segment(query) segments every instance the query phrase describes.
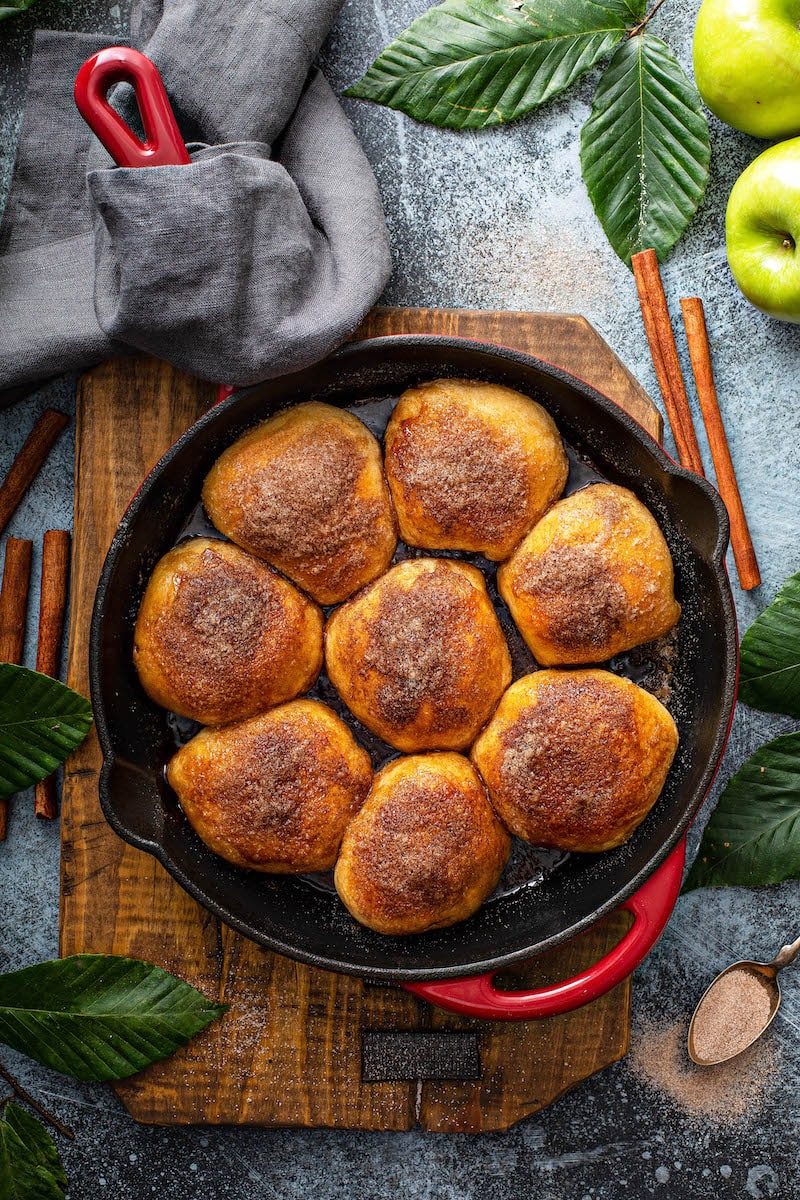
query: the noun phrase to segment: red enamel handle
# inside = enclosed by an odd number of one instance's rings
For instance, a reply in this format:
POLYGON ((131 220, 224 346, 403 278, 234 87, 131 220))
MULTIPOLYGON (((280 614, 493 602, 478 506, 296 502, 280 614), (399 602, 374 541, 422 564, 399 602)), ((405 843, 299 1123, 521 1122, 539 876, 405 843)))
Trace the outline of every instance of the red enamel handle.
POLYGON ((187 164, 191 161, 182 138, 160 75, 156 67, 145 55, 130 47, 111 47, 100 51, 88 59, 81 67, 76 78, 74 96, 79 112, 117 164, 126 167, 138 167, 187 164), (131 84, 134 89, 145 133, 145 141, 140 140, 108 102, 107 95, 110 88, 121 81, 131 84))
POLYGON ((455 980, 403 985, 407 990, 437 1006, 463 1015, 491 1020, 519 1020, 549 1017, 569 1012, 602 996, 623 981, 646 956, 659 938, 671 915, 681 887, 686 847, 684 838, 665 861, 631 898, 620 906, 634 915, 634 923, 616 947, 597 963, 570 979, 538 989, 521 991, 498 990, 493 983, 495 972, 455 980))

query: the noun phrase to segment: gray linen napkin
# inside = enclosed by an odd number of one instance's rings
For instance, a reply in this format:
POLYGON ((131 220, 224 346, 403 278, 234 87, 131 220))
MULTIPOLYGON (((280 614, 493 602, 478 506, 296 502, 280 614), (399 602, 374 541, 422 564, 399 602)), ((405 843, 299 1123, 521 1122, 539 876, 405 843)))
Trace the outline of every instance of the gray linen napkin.
MULTIPOLYGON (((261 0, 234 5, 216 0, 142 0, 132 11, 132 37, 161 70, 184 136, 202 144, 188 167, 114 168, 75 110, 71 94, 75 73, 86 57, 110 39, 48 32, 37 35, 15 174, 0 234, 0 391, 136 349, 153 353, 202 377, 244 385, 297 369, 324 356, 349 335, 379 295, 391 269, 385 224, 376 182, 343 112, 325 79, 310 67, 343 0, 282 0, 280 13, 261 0)), ((129 120, 135 115, 130 94, 120 96, 119 106, 129 120)))

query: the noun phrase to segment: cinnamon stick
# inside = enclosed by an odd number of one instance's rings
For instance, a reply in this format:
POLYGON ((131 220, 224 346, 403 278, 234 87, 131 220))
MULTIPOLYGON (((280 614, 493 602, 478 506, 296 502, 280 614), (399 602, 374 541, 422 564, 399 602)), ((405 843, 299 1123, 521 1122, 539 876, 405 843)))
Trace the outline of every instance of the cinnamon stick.
POLYGON ((731 544, 742 590, 751 590, 761 584, 760 572, 746 517, 730 452, 716 390, 706 321, 702 301, 697 297, 681 298, 681 306, 692 368, 720 493, 728 511, 731 525, 731 544))
MULTIPOLYGON (((9 537, 6 546, 0 600, 0 661, 20 664, 23 655, 32 553, 32 541, 9 537)), ((3 797, 0 801, 0 842, 6 839, 9 801, 3 797)))
POLYGON ((57 439, 69 422, 69 417, 55 409, 46 409, 36 422, 14 461, 6 477, 0 485, 0 533, 4 529, 43 464, 57 439))
MULTIPOLYGON (((36 670, 57 679, 59 672, 67 598, 71 538, 69 532, 62 530, 49 530, 44 534, 42 558, 39 621, 36 670)), ((34 813, 39 819, 53 819, 57 814, 56 787, 56 776, 52 775, 36 784, 35 790, 34 813)))
POLYGON ((20 665, 23 655, 32 554, 32 540, 9 537, 6 544, 5 557, 0 598, 0 661, 20 665))
POLYGON ((681 368, 656 254, 654 250, 649 249, 633 255, 631 260, 644 324, 654 366, 681 464, 700 475, 705 475, 681 368))

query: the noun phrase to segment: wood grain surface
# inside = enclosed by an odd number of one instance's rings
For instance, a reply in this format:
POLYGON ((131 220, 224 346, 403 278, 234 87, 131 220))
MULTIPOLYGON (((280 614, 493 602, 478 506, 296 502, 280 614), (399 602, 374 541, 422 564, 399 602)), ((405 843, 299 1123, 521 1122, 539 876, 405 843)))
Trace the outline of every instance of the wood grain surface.
MULTIPOLYGON (((492 1024, 462 1019, 437 1011, 397 988, 373 986, 357 979, 309 968, 266 951, 223 926, 182 891, 153 858, 123 843, 105 822, 98 802, 99 746, 93 733, 67 764, 62 805, 61 953, 102 952, 148 958, 196 985, 209 996, 231 1004, 230 1012, 177 1054, 116 1087, 122 1101, 137 1121, 161 1124, 239 1124, 405 1130, 416 1124, 442 1132, 502 1130, 551 1102, 570 1087, 624 1055, 628 1047, 630 982, 595 1003, 568 1016, 537 1022, 492 1024), (367 1031, 452 1031, 473 1031, 480 1055, 479 1081, 407 1080, 363 1082, 361 1066, 362 1034, 367 1031)), ((78 389, 75 522, 68 682, 86 695, 89 629, 93 599, 104 556, 127 504, 153 463, 214 399, 215 389, 152 359, 130 358, 105 364, 84 377, 78 389)), ((373 312, 359 332, 364 336, 406 332, 449 333, 517 347, 568 368, 619 402, 658 438, 662 430, 656 407, 594 330, 581 317, 546 314, 384 309, 373 312)), ((627 926, 627 917, 617 914, 578 939, 507 975, 505 982, 530 984, 563 978, 589 965, 613 946, 627 926)))

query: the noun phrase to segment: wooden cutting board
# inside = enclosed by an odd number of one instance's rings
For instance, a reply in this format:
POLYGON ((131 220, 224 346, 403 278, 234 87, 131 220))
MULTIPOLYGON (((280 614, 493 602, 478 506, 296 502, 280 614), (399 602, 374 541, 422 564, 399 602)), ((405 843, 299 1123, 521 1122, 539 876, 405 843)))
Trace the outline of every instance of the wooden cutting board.
MULTIPOLYGON (((171 1058, 116 1086, 122 1101, 137 1121, 162 1124, 206 1123, 405 1130, 417 1123, 432 1131, 469 1132, 507 1128, 626 1053, 629 1033, 630 982, 580 1011, 548 1021, 492 1024, 458 1018, 433 1009, 401 990, 309 968, 266 951, 223 926, 179 888, 153 858, 123 843, 105 822, 98 803, 99 747, 93 734, 67 764, 62 804, 61 953, 100 952, 144 957, 188 980, 209 996, 232 1005, 228 1014, 171 1058)), ((79 386, 76 428, 75 529, 68 680, 72 687, 86 694, 89 623, 97 580, 115 528, 140 481, 171 443, 215 400, 215 389, 152 359, 132 358, 104 364, 84 377, 79 386)), ((651 400, 588 323, 580 317, 506 312, 378 309, 366 321, 359 336, 412 332, 453 334, 517 347, 569 369, 616 400, 656 437, 661 435, 660 417, 651 400)), ((617 914, 578 939, 508 975, 528 985, 568 977, 606 953, 627 928, 627 918, 617 914)))

